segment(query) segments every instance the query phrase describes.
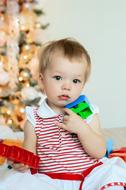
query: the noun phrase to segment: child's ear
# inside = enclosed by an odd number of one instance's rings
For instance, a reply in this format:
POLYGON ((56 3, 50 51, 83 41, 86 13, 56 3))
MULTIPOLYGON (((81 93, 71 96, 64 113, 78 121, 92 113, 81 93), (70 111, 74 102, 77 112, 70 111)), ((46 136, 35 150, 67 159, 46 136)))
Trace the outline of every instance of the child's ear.
POLYGON ((43 81, 41 80, 43 80, 43 75, 41 74, 43 73, 39 74, 39 80, 43 81))
POLYGON ((44 93, 44 89, 43 80, 43 76, 44 75, 40 74, 38 80, 38 84, 42 92, 44 93))

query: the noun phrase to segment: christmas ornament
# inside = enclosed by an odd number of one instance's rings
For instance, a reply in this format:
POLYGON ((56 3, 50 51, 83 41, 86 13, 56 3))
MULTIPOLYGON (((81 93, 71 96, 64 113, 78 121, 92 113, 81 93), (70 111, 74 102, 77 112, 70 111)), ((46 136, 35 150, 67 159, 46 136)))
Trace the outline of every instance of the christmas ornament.
POLYGON ((6 72, 3 68, 3 64, 4 63, 0 62, 0 85, 4 86, 5 85, 9 82, 9 76, 8 72, 6 72))
POLYGON ((26 119, 24 111, 26 105, 38 105, 41 97, 40 89, 38 86, 37 76, 38 74, 38 50, 44 40, 45 42, 45 36, 44 31, 47 25, 43 24, 42 20, 40 16, 44 15, 40 2, 36 0, 0 0, 0 122, 7 126, 9 126, 14 130, 12 131, 23 130, 26 119))

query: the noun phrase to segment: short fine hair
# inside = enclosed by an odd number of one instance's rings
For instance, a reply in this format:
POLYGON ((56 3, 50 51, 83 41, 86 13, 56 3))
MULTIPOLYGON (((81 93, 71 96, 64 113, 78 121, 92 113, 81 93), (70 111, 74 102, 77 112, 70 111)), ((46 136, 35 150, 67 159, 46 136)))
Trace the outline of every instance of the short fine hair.
POLYGON ((51 41, 47 43, 46 43, 40 48, 39 55, 39 74, 44 73, 44 72, 47 68, 51 62, 51 59, 53 55, 57 52, 60 52, 61 54, 62 55, 70 60, 74 60, 74 59, 85 63, 85 59, 86 61, 85 79, 85 83, 86 82, 90 74, 91 68, 91 60, 89 55, 86 49, 77 41, 71 38, 65 38, 63 39, 58 40, 54 41, 51 41))

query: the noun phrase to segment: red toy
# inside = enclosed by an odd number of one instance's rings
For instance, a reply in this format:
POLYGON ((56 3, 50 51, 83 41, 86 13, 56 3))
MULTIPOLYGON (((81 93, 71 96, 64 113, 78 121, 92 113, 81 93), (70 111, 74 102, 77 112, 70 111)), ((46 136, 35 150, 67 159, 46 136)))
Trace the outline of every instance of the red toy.
POLYGON ((34 169, 37 169, 38 168, 39 160, 40 158, 38 156, 31 152, 22 148, 15 146, 11 146, 4 144, 0 142, 0 156, 6 157, 6 158, 15 161, 13 162, 18 162, 23 163, 34 169))
POLYGON ((123 147, 117 150, 113 150, 109 155, 109 158, 115 157, 119 157, 122 158, 126 163, 126 147, 123 147))

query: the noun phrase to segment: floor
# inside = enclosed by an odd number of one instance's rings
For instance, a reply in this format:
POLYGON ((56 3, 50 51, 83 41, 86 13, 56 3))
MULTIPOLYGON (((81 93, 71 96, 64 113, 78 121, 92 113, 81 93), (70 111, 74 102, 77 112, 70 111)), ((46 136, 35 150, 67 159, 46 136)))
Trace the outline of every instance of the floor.
POLYGON ((126 147, 126 127, 122 127, 124 128, 115 128, 103 129, 103 133, 107 142, 108 139, 112 139, 113 143, 113 147, 114 149, 122 147, 126 147))

